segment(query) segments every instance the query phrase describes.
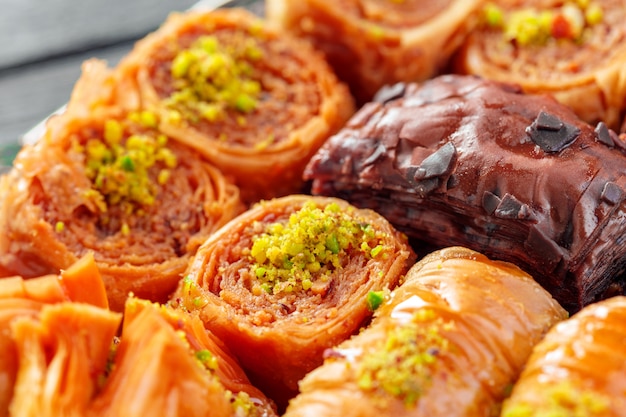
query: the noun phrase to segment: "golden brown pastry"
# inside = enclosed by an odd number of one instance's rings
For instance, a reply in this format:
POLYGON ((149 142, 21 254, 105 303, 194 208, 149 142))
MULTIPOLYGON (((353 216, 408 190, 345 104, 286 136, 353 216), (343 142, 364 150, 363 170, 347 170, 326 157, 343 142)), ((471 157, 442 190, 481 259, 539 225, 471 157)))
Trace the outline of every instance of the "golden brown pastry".
POLYGON ((0 412, 0 416, 95 416, 226 416, 269 417, 276 416, 275 406, 258 389, 252 386, 240 366, 220 340, 206 330, 201 320, 195 315, 132 297, 127 301, 121 335, 117 337, 123 315, 109 311, 106 307, 105 289, 92 255, 88 255, 57 276, 48 276, 27 280, 17 277, 0 280, 0 412))
MULTIPOLYGON (((370 326, 344 343, 326 351, 324 364, 306 376, 300 384, 300 394, 290 402, 285 416, 447 416, 495 416, 510 386, 519 375, 533 347, 553 324, 565 318, 568 314, 531 277, 512 264, 490 260, 482 254, 460 247, 453 247, 431 253, 410 269, 403 284, 384 298, 370 326)), ((370 299, 381 295, 369 294, 370 299)))
POLYGON ((0 412, 0 416, 8 416, 9 404, 13 396, 15 380, 17 376, 18 366, 17 360, 18 353, 15 341, 10 335, 12 322, 18 317, 37 317, 42 308, 46 305, 71 301, 89 304, 103 308, 107 308, 106 292, 92 255, 88 254, 59 275, 51 275, 25 280, 21 277, 13 277, 0 280, 0 359, 0 412))
POLYGON ((490 4, 485 13, 485 24, 468 37, 455 64, 456 71, 501 81, 517 83, 528 93, 549 93, 571 108, 584 120, 593 124, 602 121, 615 130, 619 129, 626 100, 626 73, 623 68, 626 61, 626 2, 621 0, 562 1, 516 0, 500 0, 490 4))
POLYGON ((481 0, 307 0, 300 1, 280 0, 266 0, 266 13, 270 21, 312 41, 315 46, 323 51, 340 78, 349 84, 355 97, 362 103, 370 100, 381 87, 401 81, 417 81, 432 77, 441 71, 454 51, 459 47, 465 36, 478 22, 478 11, 485 2, 481 0))
POLYGON ((81 417, 88 416, 91 402, 99 389, 99 379, 105 374, 110 347, 121 321, 121 314, 87 304, 67 303, 45 305, 37 317, 25 316, 16 317, 11 323, 11 336, 16 343, 18 371, 15 382, 14 393, 9 409, 9 415, 26 417, 53 416, 81 417))
POLYGON ((138 297, 162 301, 174 290, 191 257, 207 236, 243 210, 237 187, 215 167, 203 160, 191 148, 170 139, 157 129, 158 115, 145 111, 126 111, 106 97, 109 91, 106 83, 111 81, 101 63, 94 62, 87 66, 84 77, 65 113, 51 121, 44 137, 35 145, 26 147, 17 156, 12 171, 0 179, 0 276, 15 275, 34 277, 67 268, 85 253, 92 251, 105 283, 111 307, 120 312, 128 294, 132 292, 138 297), (102 81, 88 83, 91 78, 102 81))
POLYGON ((339 199, 294 195, 260 203, 227 224, 207 240, 198 251, 173 298, 173 303, 189 310, 198 312, 206 327, 222 339, 241 363, 253 382, 281 406, 296 392, 299 379, 322 362, 323 351, 350 336, 372 315, 365 300, 368 291, 380 291, 393 288, 416 258, 405 236, 399 233, 381 216, 371 210, 360 210, 339 199))
POLYGON ((242 416, 255 417, 276 416, 273 406, 261 392, 250 385, 241 369, 206 331, 201 323, 194 325, 192 316, 132 298, 128 301, 121 338, 115 339, 121 320, 121 314, 86 304, 68 302, 52 305, 45 305, 38 316, 21 315, 11 322, 10 335, 16 343, 16 361, 18 370, 8 415, 15 416, 178 416, 242 416))
POLYGON ((252 386, 238 364, 216 338, 205 329, 201 321, 195 316, 182 312, 175 312, 166 307, 132 298, 126 304, 123 330, 109 367, 111 370, 101 391, 91 406, 91 415, 102 416, 195 416, 226 416, 267 417, 276 416, 273 405, 259 390, 252 386))
POLYGON ((510 398, 504 403, 502 417, 562 416, 610 417, 615 416, 626 416, 626 351, 623 344, 626 339, 626 297, 618 296, 590 305, 550 330, 544 339, 535 348, 519 380, 514 387, 510 398))
POLYGON ((191 12, 173 15, 155 32, 141 40, 119 66, 120 78, 137 83, 142 107, 159 115, 160 128, 171 137, 192 147, 224 172, 235 177, 245 201, 251 202, 301 191, 301 174, 305 163, 325 139, 341 127, 354 110, 354 105, 346 87, 338 82, 335 75, 320 54, 303 41, 270 27, 261 19, 242 9, 224 9, 211 12, 191 12))

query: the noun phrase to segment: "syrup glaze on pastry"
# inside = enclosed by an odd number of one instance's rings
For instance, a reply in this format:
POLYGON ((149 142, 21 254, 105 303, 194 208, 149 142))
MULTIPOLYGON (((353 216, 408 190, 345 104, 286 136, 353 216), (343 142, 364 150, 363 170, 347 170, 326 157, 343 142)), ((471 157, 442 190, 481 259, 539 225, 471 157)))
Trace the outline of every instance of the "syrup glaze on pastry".
POLYGON ((626 352, 623 346, 626 335, 626 297, 618 296, 588 306, 567 320, 559 323, 550 330, 542 341, 536 345, 520 378, 514 386, 511 396, 504 404, 501 417, 528 417, 540 415, 563 416, 583 415, 590 417, 626 416, 626 352))
POLYGON ((280 409, 297 391, 298 381, 309 371, 321 364, 324 350, 349 337, 372 317, 365 300, 368 292, 394 288, 415 261, 415 255, 408 243, 405 235, 395 230, 387 220, 374 211, 358 209, 339 199, 301 195, 292 195, 259 203, 224 226, 203 244, 192 261, 172 300, 172 304, 197 312, 207 327, 230 347, 254 383, 276 402, 280 409))
POLYGON ((465 248, 451 247, 429 254, 409 270, 404 283, 388 295, 377 310, 371 325, 349 340, 326 352, 325 364, 306 376, 300 384, 301 394, 291 401, 285 417, 342 416, 495 416, 509 386, 516 380, 533 348, 553 324, 568 316, 557 302, 528 275, 515 266, 504 262, 492 261, 483 255, 465 248))

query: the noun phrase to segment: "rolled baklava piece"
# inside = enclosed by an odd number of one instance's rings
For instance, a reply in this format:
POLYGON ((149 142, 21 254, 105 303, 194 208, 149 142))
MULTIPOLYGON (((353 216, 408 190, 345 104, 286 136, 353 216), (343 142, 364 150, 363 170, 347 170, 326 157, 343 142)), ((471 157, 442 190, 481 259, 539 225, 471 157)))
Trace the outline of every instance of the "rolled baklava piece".
POLYGON ((243 210, 238 188, 214 166, 200 158, 191 148, 170 139, 157 129, 158 115, 145 111, 122 112, 113 107, 111 111, 96 111, 80 117, 70 110, 56 119, 39 143, 24 148, 16 158, 12 171, 0 179, 0 272, 4 275, 19 275, 27 278, 56 272, 69 267, 87 252, 92 252, 105 283, 111 308, 121 311, 129 293, 152 300, 165 301, 180 280, 190 258, 209 235, 243 210))
POLYGON ((354 112, 354 105, 347 88, 340 83, 322 56, 307 43, 279 30, 270 28, 263 20, 242 9, 224 9, 211 12, 191 12, 173 15, 155 32, 141 40, 119 66, 120 79, 136 81, 140 94, 141 105, 159 116, 160 128, 174 139, 190 146, 224 172, 235 177, 245 201, 251 202, 301 191, 301 174, 307 160, 331 134, 336 132, 354 112))
MULTIPOLYGON (((326 350, 324 364, 307 375, 300 384, 300 394, 290 402, 285 417, 311 416, 495 416, 513 381, 517 379, 532 350, 551 326, 567 317, 566 311, 526 273, 512 264, 491 260, 479 253, 460 247, 451 247, 427 255, 408 272, 404 283, 390 294, 378 298, 380 305, 371 324, 357 335, 333 348, 326 350)), ((376 300, 376 294, 369 293, 368 298, 376 300)))
POLYGON ((313 180, 313 194, 335 196, 349 201, 356 206, 375 209, 408 235, 439 247, 454 245, 465 246, 491 257, 512 262, 530 274, 571 313, 596 300, 624 291, 626 263, 626 224, 623 220, 626 213, 624 168, 626 161, 623 142, 603 122, 594 127, 580 120, 570 109, 548 96, 525 95, 516 87, 469 76, 447 75, 419 84, 408 84, 384 101, 369 103, 358 112, 341 132, 331 138, 311 161, 305 173, 307 179, 313 180))
POLYGON ((549 93, 571 108, 584 120, 593 124, 602 121, 614 129, 618 129, 626 106, 626 73, 623 68, 626 61, 626 2, 621 0, 560 1, 518 0, 499 0, 485 6, 483 24, 471 33, 462 47, 454 66, 457 73, 476 74, 486 78, 519 84, 526 93, 549 93))
POLYGON ((401 81, 420 81, 431 77, 443 70, 454 51, 460 46, 468 32, 472 30, 479 21, 482 0, 439 0, 435 1, 409 0, 307 0, 300 1, 279 0, 266 0, 266 13, 268 20, 310 41, 323 52, 341 79, 348 83, 358 102, 362 103, 370 100, 381 87, 401 81))
POLYGON ((347 338, 369 319, 372 313, 366 302, 367 292, 389 290, 396 286, 416 258, 404 235, 399 233, 381 216, 371 210, 360 210, 338 199, 297 195, 292 195, 260 203, 230 222, 209 238, 198 251, 172 299, 173 304, 191 311, 197 311, 206 326, 230 348, 252 381, 281 407, 296 393, 298 381, 309 371, 321 364, 324 350, 347 338))
POLYGON ((133 417, 166 415, 170 416, 271 417, 277 415, 273 405, 260 391, 251 385, 243 371, 217 338, 208 332, 197 316, 131 297, 126 304, 122 333, 110 356, 108 372, 103 379, 101 390, 91 405, 91 411, 93 416, 126 416, 133 417))
MULTIPOLYGON (((0 416, 7 416, 9 412, 9 405, 13 397, 15 383, 18 373, 18 349, 11 331, 12 322, 21 317, 38 317, 45 305, 67 302, 73 302, 93 305, 97 307, 106 308, 107 304, 106 292, 92 255, 88 254, 58 275, 50 275, 26 280, 21 277, 13 277, 0 279, 0 359, 0 416)), ((12 415, 24 415, 18 413, 12 415)))
POLYGON ((519 380, 515 385, 510 398, 504 402, 502 417, 528 417, 541 415, 564 416, 613 417, 626 415, 626 352, 623 346, 626 339, 626 297, 618 296, 588 306, 567 320, 555 326, 535 348, 519 380))

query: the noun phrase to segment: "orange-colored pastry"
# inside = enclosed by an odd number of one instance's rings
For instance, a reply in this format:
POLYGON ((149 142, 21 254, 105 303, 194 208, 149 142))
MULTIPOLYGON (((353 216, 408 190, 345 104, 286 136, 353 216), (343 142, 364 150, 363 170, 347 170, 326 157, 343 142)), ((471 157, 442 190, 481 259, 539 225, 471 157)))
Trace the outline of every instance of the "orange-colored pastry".
POLYGON ((381 87, 401 81, 420 81, 431 77, 443 70, 453 52, 460 46, 465 36, 478 23, 478 12, 485 1, 481 0, 306 0, 299 1, 280 0, 266 0, 266 15, 270 21, 312 41, 315 46, 323 51, 340 78, 349 84, 358 102, 368 102, 381 87))
POLYGON ((106 308, 108 304, 105 289, 92 255, 87 254, 71 267, 57 275, 51 275, 25 280, 20 277, 13 277, 0 280, 0 359, 0 412, 0 416, 8 416, 8 407, 13 394, 18 367, 17 359, 18 353, 14 340, 10 335, 11 324, 17 317, 37 317, 41 309, 47 304, 61 303, 71 301, 91 304, 98 307, 106 308))
POLYGON ((111 371, 101 391, 91 406, 91 413, 98 416, 199 416, 229 416, 266 417, 277 416, 272 404, 258 389, 252 386, 239 366, 216 338, 206 330, 197 317, 183 312, 175 312, 168 308, 132 298, 126 304, 123 328, 120 341, 115 350, 110 367, 111 371))
POLYGON ((89 416, 88 412, 93 398, 99 390, 99 380, 106 372, 107 360, 112 342, 121 322, 121 314, 90 305, 78 303, 62 303, 51 305, 45 305, 37 317, 23 315, 12 320, 10 336, 16 344, 18 370, 12 399, 9 408, 9 415, 30 417, 41 416, 61 416, 76 417, 89 416))
POLYGON ((124 313, 124 323, 120 337, 116 338, 123 316, 106 309, 105 289, 92 255, 87 255, 58 276, 48 276, 27 280, 17 277, 0 280, 0 412, 0 416, 75 416, 79 417, 106 416, 224 416, 271 417, 277 415, 273 403, 251 384, 244 372, 225 346, 207 330, 197 316, 133 297, 127 301, 124 313))
POLYGON ((308 159, 327 138, 341 127, 354 110, 354 105, 346 87, 340 83, 322 56, 307 43, 281 31, 269 27, 263 20, 244 10, 235 8, 204 12, 190 12, 172 15, 158 30, 141 40, 119 66, 120 79, 137 83, 142 107, 156 113, 160 119, 160 128, 171 137, 192 147, 224 172, 235 177, 245 201, 252 202, 300 191, 302 186, 301 174, 308 159))
POLYGON ((519 380, 514 387, 510 398, 505 401, 501 417, 566 416, 607 417, 618 416, 626 416, 626 351, 623 344, 626 339, 626 297, 618 296, 587 306, 569 319, 555 326, 535 348, 519 380))
POLYGON ((384 291, 396 286, 415 258, 405 236, 396 231, 383 217, 370 210, 359 210, 340 199, 293 195, 260 203, 227 224, 207 240, 198 251, 172 300, 173 304, 199 313, 207 328, 217 335, 232 351, 255 384, 282 407, 296 393, 298 380, 321 363, 323 352, 356 332, 372 314, 365 301, 368 291, 384 291))
MULTIPOLYGON (((200 158, 193 150, 167 137, 157 129, 158 115, 145 111, 123 111, 120 107, 97 101, 97 97, 106 96, 106 84, 83 81, 78 85, 104 91, 103 95, 87 98, 90 92, 78 87, 67 111, 51 121, 44 137, 35 145, 26 147, 17 156, 12 171, 0 179, 0 276, 15 275, 34 277, 67 268, 88 252, 93 252, 104 281, 112 309, 120 311, 128 294, 163 302, 175 288, 191 257, 207 236, 243 210, 237 187, 215 167, 200 158)), ((95 62, 86 67, 85 77, 97 79, 107 70, 95 62)))
POLYGON ((149 302, 128 299, 121 338, 115 338, 121 319, 121 314, 82 303, 64 303, 43 306, 38 316, 23 315, 15 318, 11 323, 9 336, 15 340, 17 376, 7 415, 18 416, 149 416, 232 416, 267 417, 276 416, 272 403, 257 389, 251 386, 241 368, 195 318, 181 312, 177 313, 149 302))
POLYGON ((326 351, 324 364, 306 376, 300 384, 300 394, 290 402, 285 417, 308 416, 495 416, 512 383, 517 379, 534 346, 553 324, 567 317, 565 310, 527 274, 512 264, 491 260, 483 255, 465 248, 452 247, 429 254, 409 271, 403 284, 387 296, 369 293, 368 298, 380 305, 370 326, 339 346, 326 351))
POLYGON ((563 1, 559 0, 541 1, 533 0, 500 0, 488 4, 484 11, 484 24, 469 36, 455 62, 456 71, 501 81, 519 84, 527 93, 549 93, 574 110, 581 119, 593 124, 602 121, 612 128, 618 131, 626 105, 626 73, 623 68, 626 61, 626 2, 622 0, 563 1))

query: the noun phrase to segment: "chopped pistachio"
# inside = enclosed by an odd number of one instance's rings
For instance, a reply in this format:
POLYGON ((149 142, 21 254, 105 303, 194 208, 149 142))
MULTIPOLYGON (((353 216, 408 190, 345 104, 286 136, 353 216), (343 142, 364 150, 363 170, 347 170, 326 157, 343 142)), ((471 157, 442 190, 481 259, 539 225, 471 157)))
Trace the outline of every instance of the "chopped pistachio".
POLYGON ((247 93, 240 93, 235 100, 235 108, 241 112, 248 113, 252 111, 256 106, 256 100, 247 93))
POLYGON ((500 7, 492 3, 487 3, 484 8, 483 12, 484 14, 484 18, 488 26, 493 27, 502 27, 504 20, 504 13, 500 7))
POLYGON ((600 23, 603 18, 603 11, 600 5, 594 1, 580 0, 566 2, 561 6, 548 9, 524 8, 516 9, 506 13, 499 7, 491 3, 486 4, 483 10, 484 21, 488 27, 501 28, 505 39, 519 46, 539 46, 547 44, 550 40, 559 39, 564 39, 578 42, 584 39, 584 33, 589 27, 600 23))
POLYGON ((230 402, 233 408, 234 415, 238 417, 244 417, 256 415, 255 412, 256 407, 255 403, 252 399, 249 394, 244 391, 241 391, 236 394, 227 391, 227 394, 230 398, 230 402))
POLYGON ((124 155, 126 156, 123 156, 119 159, 121 167, 124 171, 131 172, 135 170, 135 165, 132 159, 129 155, 124 155))
POLYGON ((155 113, 148 111, 142 111, 140 114, 140 120, 142 124, 146 127, 154 128, 157 126, 158 120, 157 122, 157 117, 155 113))
POLYGON ((262 284, 262 288, 270 293, 287 292, 312 289, 316 280, 327 281, 334 270, 341 268, 347 251, 361 253, 368 259, 373 259, 372 248, 375 255, 379 254, 384 248, 381 238, 370 226, 358 222, 348 213, 342 211, 336 202, 319 208, 314 202, 307 202, 298 210, 290 215, 286 221, 272 223, 265 226, 264 231, 254 236, 250 250, 251 272, 262 284))
POLYGON ((131 113, 124 119, 110 119, 104 122, 102 137, 88 139, 85 144, 73 146, 72 150, 85 155, 85 174, 92 182, 92 190, 84 196, 93 200, 102 212, 107 211, 107 205, 121 205, 127 214, 139 213, 142 205, 150 205, 154 203, 159 185, 165 184, 171 175, 170 170, 178 164, 175 154, 167 146, 167 137, 153 130, 158 122, 155 113, 143 111, 131 113), (151 172, 156 164, 161 164, 167 167, 155 171, 156 179, 151 172))
POLYGON ((171 175, 171 171, 166 169, 160 171, 157 177, 157 181, 159 185, 163 185, 166 184, 169 179, 171 175))
POLYGON ((189 48, 180 50, 172 61, 171 69, 175 90, 164 102, 168 107, 191 120, 202 119, 211 122, 221 120, 229 109, 246 115, 256 109, 262 88, 259 82, 251 78, 253 72, 251 63, 262 58, 263 52, 255 38, 242 38, 230 45, 223 45, 215 36, 205 35, 199 37, 189 48))
POLYGON ((205 295, 203 290, 195 281, 191 276, 188 275, 183 278, 182 283, 183 303, 180 307, 189 311, 193 311, 203 307, 209 302, 205 295))
POLYGON ((380 254, 383 250, 384 248, 382 245, 378 245, 373 248, 372 248, 370 252, 372 257, 374 258, 380 254))
POLYGON ((105 123, 104 133, 103 135, 105 140, 109 145, 113 145, 117 144, 121 141, 123 133, 123 128, 121 124, 116 120, 107 120, 105 123))
POLYGON ((216 370, 218 366, 218 361, 216 357, 207 349, 202 349, 204 350, 199 350, 195 352, 195 356, 203 366, 207 369, 212 370, 216 370))
POLYGON ((603 11, 600 5, 594 3, 590 5, 585 11, 585 19, 587 24, 592 26, 601 23, 603 19, 603 11))
POLYGON ((384 291, 370 291, 367 296, 367 304, 368 308, 370 311, 374 311, 378 309, 383 302, 384 300, 384 291))
POLYGON ((65 226, 64 222, 60 221, 57 221, 55 225, 55 230, 57 233, 61 233, 65 230, 65 226))
POLYGON ((378 395, 389 395, 401 399, 407 407, 412 407, 426 391, 431 381, 432 372, 439 356, 449 351, 449 342, 441 332, 453 328, 453 323, 447 322, 440 318, 430 309, 420 309, 415 313, 410 321, 399 325, 391 330, 382 345, 365 353, 360 362, 357 371, 357 383, 360 389, 378 395))
POLYGON ((269 134, 265 140, 260 141, 255 144, 255 149, 260 150, 266 149, 269 146, 275 141, 275 137, 273 133, 269 134))
POLYGON ((544 417, 566 417, 575 416, 598 417, 606 415, 610 404, 610 399, 602 394, 576 387, 571 381, 564 381, 559 383, 554 383, 544 388, 540 395, 541 404, 538 402, 532 405, 524 402, 515 403, 514 400, 507 400, 504 405, 502 417, 532 417, 537 416, 544 417))

